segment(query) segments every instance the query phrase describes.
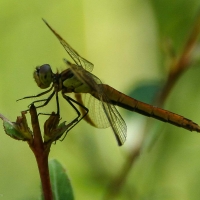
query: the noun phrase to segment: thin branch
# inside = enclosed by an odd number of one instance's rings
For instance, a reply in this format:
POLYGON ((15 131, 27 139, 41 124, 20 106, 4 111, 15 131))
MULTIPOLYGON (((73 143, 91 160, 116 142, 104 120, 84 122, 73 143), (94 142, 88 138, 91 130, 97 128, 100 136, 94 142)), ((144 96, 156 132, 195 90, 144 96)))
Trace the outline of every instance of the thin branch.
POLYGON ((41 180, 42 187, 43 191, 44 199, 47 200, 53 200, 53 196, 51 187, 49 171, 48 166, 48 157, 50 149, 50 145, 44 145, 42 138, 39 124, 38 117, 34 104, 32 104, 30 108, 31 121, 33 130, 33 142, 31 143, 29 143, 29 145, 35 156, 37 163, 41 180))
POLYGON ((191 65, 190 65, 193 52, 197 44, 199 38, 200 32, 200 12, 198 12, 197 15, 194 25, 188 38, 186 42, 182 52, 175 62, 172 62, 172 64, 170 68, 171 69, 169 73, 168 78, 162 91, 160 95, 157 100, 159 106, 163 105, 170 92, 180 77, 191 65))
MULTIPOLYGON (((173 62, 170 68, 170 71, 165 85, 160 95, 157 99, 156 102, 158 102, 159 106, 163 105, 170 92, 179 78, 183 73, 184 71, 190 67, 190 64, 192 60, 192 55, 195 47, 196 47, 198 40, 200 32, 200 13, 199 11, 196 20, 189 36, 185 44, 185 46, 181 54, 177 60, 178 61, 173 62)), ((146 134, 142 132, 143 138, 141 141, 138 145, 138 147, 133 150, 128 157, 117 176, 112 180, 106 192, 105 199, 114 199, 115 196, 119 195, 121 189, 127 178, 130 171, 137 160, 139 156, 144 143, 146 134)), ((146 127, 144 130, 147 131, 146 127)))

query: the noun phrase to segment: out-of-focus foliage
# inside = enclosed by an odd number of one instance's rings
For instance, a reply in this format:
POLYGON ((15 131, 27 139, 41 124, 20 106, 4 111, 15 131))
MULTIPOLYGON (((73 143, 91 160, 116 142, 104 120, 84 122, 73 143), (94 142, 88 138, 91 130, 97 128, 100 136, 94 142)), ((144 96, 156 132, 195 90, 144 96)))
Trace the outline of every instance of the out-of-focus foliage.
MULTIPOLYGON (((0 5, 0 35, 1 39, 0 48, 0 112, 14 121, 19 112, 26 109, 28 104, 34 99, 16 102, 16 99, 42 92, 36 85, 33 79, 32 74, 35 67, 46 63, 50 64, 54 72, 65 69, 65 65, 62 60, 64 57, 69 58, 67 54, 54 36, 42 22, 41 17, 47 20, 50 24, 79 54, 93 63, 95 67, 93 73, 104 82, 125 93, 133 91, 139 81, 144 81, 143 85, 150 81, 165 81, 168 70, 170 60, 163 49, 167 41, 171 41, 175 54, 179 54, 189 33, 200 6, 200 2, 196 0, 140 1, 135 0, 115 1, 77 1, 57 1, 53 2, 45 1, 9 1, 1 0, 0 5)), ((150 137, 152 132, 157 132, 159 136, 151 148, 145 148, 138 160, 130 172, 121 192, 117 199, 149 199, 176 200, 199 199, 199 167, 200 135, 152 119, 151 123, 156 125, 155 129, 148 130, 146 134, 150 137)), ((112 178, 117 175, 128 155, 140 139, 140 133, 145 125, 146 118, 136 115, 132 118, 123 111, 121 111, 128 127, 128 140, 124 147, 118 147, 110 129, 96 129, 90 126, 83 121, 70 131, 64 141, 52 146, 50 157, 60 160, 67 170, 73 186, 75 199, 102 199, 112 178)), ((33 155, 25 143, 12 140, 5 135, 2 126, 0 145, 0 194, 6 199, 37 199, 40 194, 39 176, 33 155)), ((165 108, 182 115, 196 122, 200 122, 200 96, 199 81, 200 67, 198 59, 189 70, 184 73, 173 89, 165 104, 165 108)), ((65 100, 61 100, 61 113, 63 121, 73 119, 76 115, 65 100)), ((47 107, 38 111, 49 113, 56 110, 55 98, 47 107)), ((41 121, 45 121, 45 116, 39 116, 41 121)))
POLYGON ((17 117, 17 118, 16 122, 12 122, 10 121, 4 116, 0 114, 0 118, 2 119, 3 123, 4 130, 7 135, 14 139, 18 140, 27 141, 31 141, 32 139, 32 133, 29 127, 28 126, 26 118, 24 113, 23 112, 22 116, 17 117))
POLYGON ((163 82, 159 81, 150 81, 148 82, 144 80, 138 83, 138 88, 137 86, 132 90, 128 93, 128 95, 140 100, 141 101, 142 101, 149 104, 153 104, 156 96, 162 88, 163 86, 163 82))
MULTIPOLYGON (((62 166, 56 159, 53 159, 49 161, 49 164, 50 176, 52 187, 53 195, 54 200, 60 200, 65 199, 74 200, 74 197, 72 188, 69 177, 67 175, 65 170, 62 166)), ((42 194, 42 191, 41 192, 42 194)), ((42 198, 43 200, 43 197, 42 198)))

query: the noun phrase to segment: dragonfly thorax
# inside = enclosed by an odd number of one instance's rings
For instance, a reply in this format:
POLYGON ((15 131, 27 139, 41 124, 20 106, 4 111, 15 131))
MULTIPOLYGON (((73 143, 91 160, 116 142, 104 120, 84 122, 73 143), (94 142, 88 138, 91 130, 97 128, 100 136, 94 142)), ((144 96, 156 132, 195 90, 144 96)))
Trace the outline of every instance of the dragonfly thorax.
POLYGON ((61 75, 63 83, 63 88, 65 92, 69 92, 82 93, 86 93, 91 91, 91 88, 84 82, 83 82, 78 78, 76 76, 72 71, 71 69, 69 69, 65 70, 61 75))
POLYGON ((39 87, 43 89, 48 88, 53 81, 53 74, 51 68, 49 64, 45 64, 39 67, 36 67, 36 70, 35 70, 33 75, 36 82, 39 87))

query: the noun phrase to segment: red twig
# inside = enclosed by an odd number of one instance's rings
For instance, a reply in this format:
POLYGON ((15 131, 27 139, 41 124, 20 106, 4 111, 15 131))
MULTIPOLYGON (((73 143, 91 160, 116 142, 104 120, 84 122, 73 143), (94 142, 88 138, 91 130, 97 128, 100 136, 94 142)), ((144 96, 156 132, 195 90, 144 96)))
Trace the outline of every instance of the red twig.
MULTIPOLYGON (((175 62, 172 62, 166 83, 160 95, 157 99, 156 101, 160 107, 161 106, 162 106, 169 94, 172 89, 179 78, 184 72, 184 71, 190 67, 190 65, 192 58, 192 54, 194 49, 197 44, 200 32, 200 11, 197 16, 196 20, 189 36, 186 42, 182 52, 178 58, 176 58, 175 62)), ((145 133, 140 133, 144 136, 143 137, 142 141, 138 144, 138 147, 133 150, 130 154, 122 167, 121 171, 118 174, 111 182, 106 194, 105 199, 112 199, 119 194, 124 182, 125 182, 128 175, 131 169, 135 163, 139 156, 142 148, 145 141, 145 133)), ((144 130, 147 131, 146 127, 144 130)))
POLYGON ((37 163, 41 180, 44 198, 46 200, 53 200, 53 196, 51 186, 49 173, 48 164, 48 157, 50 150, 50 144, 44 144, 42 138, 39 124, 38 117, 35 106, 32 104, 30 108, 31 121, 33 130, 33 142, 29 143, 29 145, 35 156, 37 163))

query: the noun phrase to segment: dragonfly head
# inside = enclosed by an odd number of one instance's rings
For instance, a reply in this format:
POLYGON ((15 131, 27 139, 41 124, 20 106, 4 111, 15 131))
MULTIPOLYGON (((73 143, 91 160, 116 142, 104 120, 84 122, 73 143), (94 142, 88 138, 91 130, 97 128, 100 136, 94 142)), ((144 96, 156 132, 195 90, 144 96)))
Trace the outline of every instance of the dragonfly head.
POLYGON ((35 80, 37 84, 40 88, 44 89, 49 87, 53 80, 53 74, 51 68, 49 64, 45 64, 39 67, 36 67, 36 70, 35 70, 33 75, 35 80))

